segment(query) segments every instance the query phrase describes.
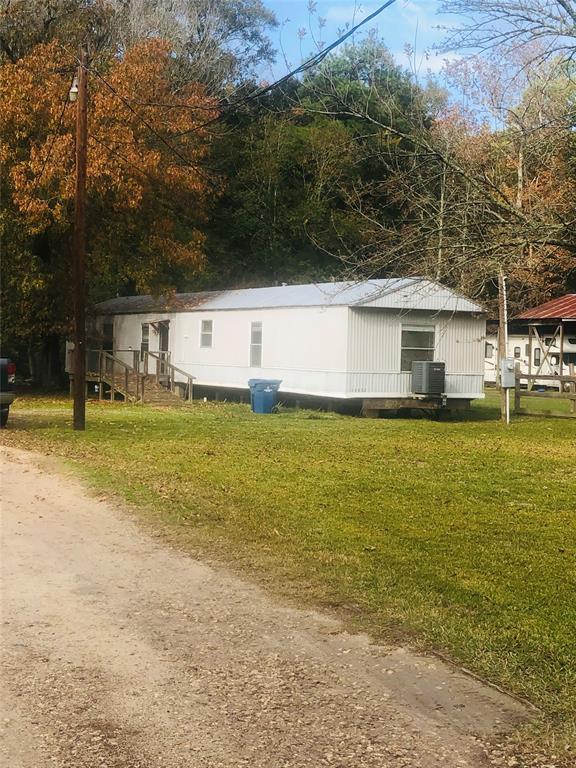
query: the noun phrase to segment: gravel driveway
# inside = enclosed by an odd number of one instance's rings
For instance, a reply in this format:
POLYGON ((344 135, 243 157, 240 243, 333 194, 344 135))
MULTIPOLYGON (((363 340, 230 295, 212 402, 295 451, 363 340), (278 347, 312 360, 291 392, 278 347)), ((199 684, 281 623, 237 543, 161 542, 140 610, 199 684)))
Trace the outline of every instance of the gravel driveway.
POLYGON ((432 658, 417 656, 404 649, 371 645, 365 636, 348 634, 330 617, 280 604, 254 586, 175 551, 143 532, 127 513, 90 495, 58 466, 32 454, 6 449, 2 455, 2 546, 3 738, 0 761, 11 768, 237 768, 295 768, 333 766, 352 768, 472 768, 486 765, 484 742, 528 715, 521 704, 432 658))

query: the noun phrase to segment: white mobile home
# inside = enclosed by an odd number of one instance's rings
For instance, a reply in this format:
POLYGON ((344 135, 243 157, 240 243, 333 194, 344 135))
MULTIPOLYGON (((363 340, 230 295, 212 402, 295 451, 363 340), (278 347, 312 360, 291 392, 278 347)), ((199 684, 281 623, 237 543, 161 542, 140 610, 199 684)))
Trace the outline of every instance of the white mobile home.
POLYGON ((280 392, 325 398, 370 400, 412 398, 411 369, 413 361, 442 361, 445 365, 445 400, 461 403, 483 397, 484 367, 485 317, 481 307, 447 288, 422 278, 300 285, 175 295, 170 299, 142 296, 115 298, 97 305, 100 339, 107 339, 108 349, 128 363, 149 354, 162 356, 178 369, 176 378, 184 372, 194 377, 194 386, 228 389, 246 389, 250 378, 282 379, 280 392))
MULTIPOLYGON (((513 319, 508 326, 506 356, 514 359, 517 367, 522 375, 529 378, 530 386, 539 385, 556 388, 560 386, 558 381, 554 382, 550 377, 568 376, 576 363, 576 294, 567 294, 525 311, 513 319), (544 377, 534 379, 535 375, 544 377)), ((487 382, 496 382, 498 333, 497 328, 491 328, 486 340, 485 359, 485 378, 487 382)))
MULTIPOLYGON (((541 344, 530 344, 528 329, 508 331, 506 357, 514 359, 521 373, 528 374, 538 369, 542 375, 559 375, 559 345, 552 343, 550 339, 544 337, 541 344), (545 346, 547 341, 551 342, 549 347, 545 346), (548 356, 544 355, 547 350, 549 352, 548 356)), ((495 384, 497 380, 498 352, 498 338, 497 333, 488 333, 486 338, 485 355, 485 383, 495 384)), ((564 342, 564 353, 576 353, 576 338, 571 345, 569 339, 564 342)))

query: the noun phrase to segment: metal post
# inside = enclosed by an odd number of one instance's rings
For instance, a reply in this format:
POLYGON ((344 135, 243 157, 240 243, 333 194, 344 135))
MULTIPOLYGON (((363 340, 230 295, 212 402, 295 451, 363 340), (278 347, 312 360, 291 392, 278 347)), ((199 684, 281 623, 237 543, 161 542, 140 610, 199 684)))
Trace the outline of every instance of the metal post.
POLYGON ((75 210, 73 252, 74 300, 74 381, 73 430, 85 430, 86 368, 85 292, 86 186, 87 151, 87 52, 83 48, 80 52, 80 65, 78 69, 78 89, 76 127, 76 163, 75 210))
MULTIPOLYGON (((498 277, 499 329, 498 340, 498 368, 501 369, 502 362, 507 356, 507 321, 508 323, 507 313, 506 279, 503 271, 501 268, 498 277)), ((502 420, 509 422, 509 399, 505 388, 500 384, 500 407, 502 420)))

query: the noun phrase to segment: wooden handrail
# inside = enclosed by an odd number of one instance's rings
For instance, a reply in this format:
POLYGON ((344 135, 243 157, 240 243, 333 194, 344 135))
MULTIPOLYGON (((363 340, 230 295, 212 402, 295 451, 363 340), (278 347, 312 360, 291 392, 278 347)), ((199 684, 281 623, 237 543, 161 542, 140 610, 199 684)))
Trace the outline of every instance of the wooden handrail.
POLYGON ((552 374, 554 375, 546 374, 526 374, 519 372, 516 373, 516 378, 522 380, 548 380, 558 382, 576 382, 576 376, 571 375, 567 374, 552 374))
MULTIPOLYGON (((125 402, 130 397, 135 396, 136 400, 143 400, 144 386, 145 375, 141 373, 137 368, 128 364, 112 353, 101 349, 87 350, 86 355, 98 355, 98 374, 101 381, 106 381, 107 377, 109 378, 110 390, 110 399, 113 400, 115 391, 117 387, 117 373, 122 381, 123 379, 124 396, 125 402), (130 393, 130 374, 134 374, 136 378, 135 385, 136 393, 130 393), (111 362, 111 370, 109 365, 111 362)), ((116 350, 119 352, 127 352, 131 350, 116 350)))
POLYGON ((175 379, 174 374, 176 373, 186 378, 188 391, 187 396, 187 401, 192 401, 193 397, 193 382, 196 377, 171 363, 169 360, 170 353, 165 351, 155 352, 148 351, 147 355, 157 360, 157 372, 159 369, 159 364, 164 365, 171 372, 171 376, 169 373, 170 387, 171 391, 174 391, 175 379))

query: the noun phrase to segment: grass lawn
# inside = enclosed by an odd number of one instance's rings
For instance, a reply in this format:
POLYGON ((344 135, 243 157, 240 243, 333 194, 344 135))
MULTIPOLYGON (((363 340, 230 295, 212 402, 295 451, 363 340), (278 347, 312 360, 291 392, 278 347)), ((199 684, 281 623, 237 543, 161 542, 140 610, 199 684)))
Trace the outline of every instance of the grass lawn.
POLYGON ((369 629, 377 638, 406 638, 413 646, 437 650, 494 682, 531 700, 544 710, 544 726, 574 745, 576 737, 576 422, 568 419, 521 417, 505 428, 497 419, 494 394, 464 421, 435 422, 422 419, 362 419, 302 410, 256 417, 243 405, 202 402, 175 410, 107 404, 90 404, 86 433, 72 433, 69 400, 22 398, 16 402, 3 442, 67 457, 93 482, 135 503, 178 544, 210 553, 266 578, 270 588, 309 603, 339 607, 353 624, 369 629))

